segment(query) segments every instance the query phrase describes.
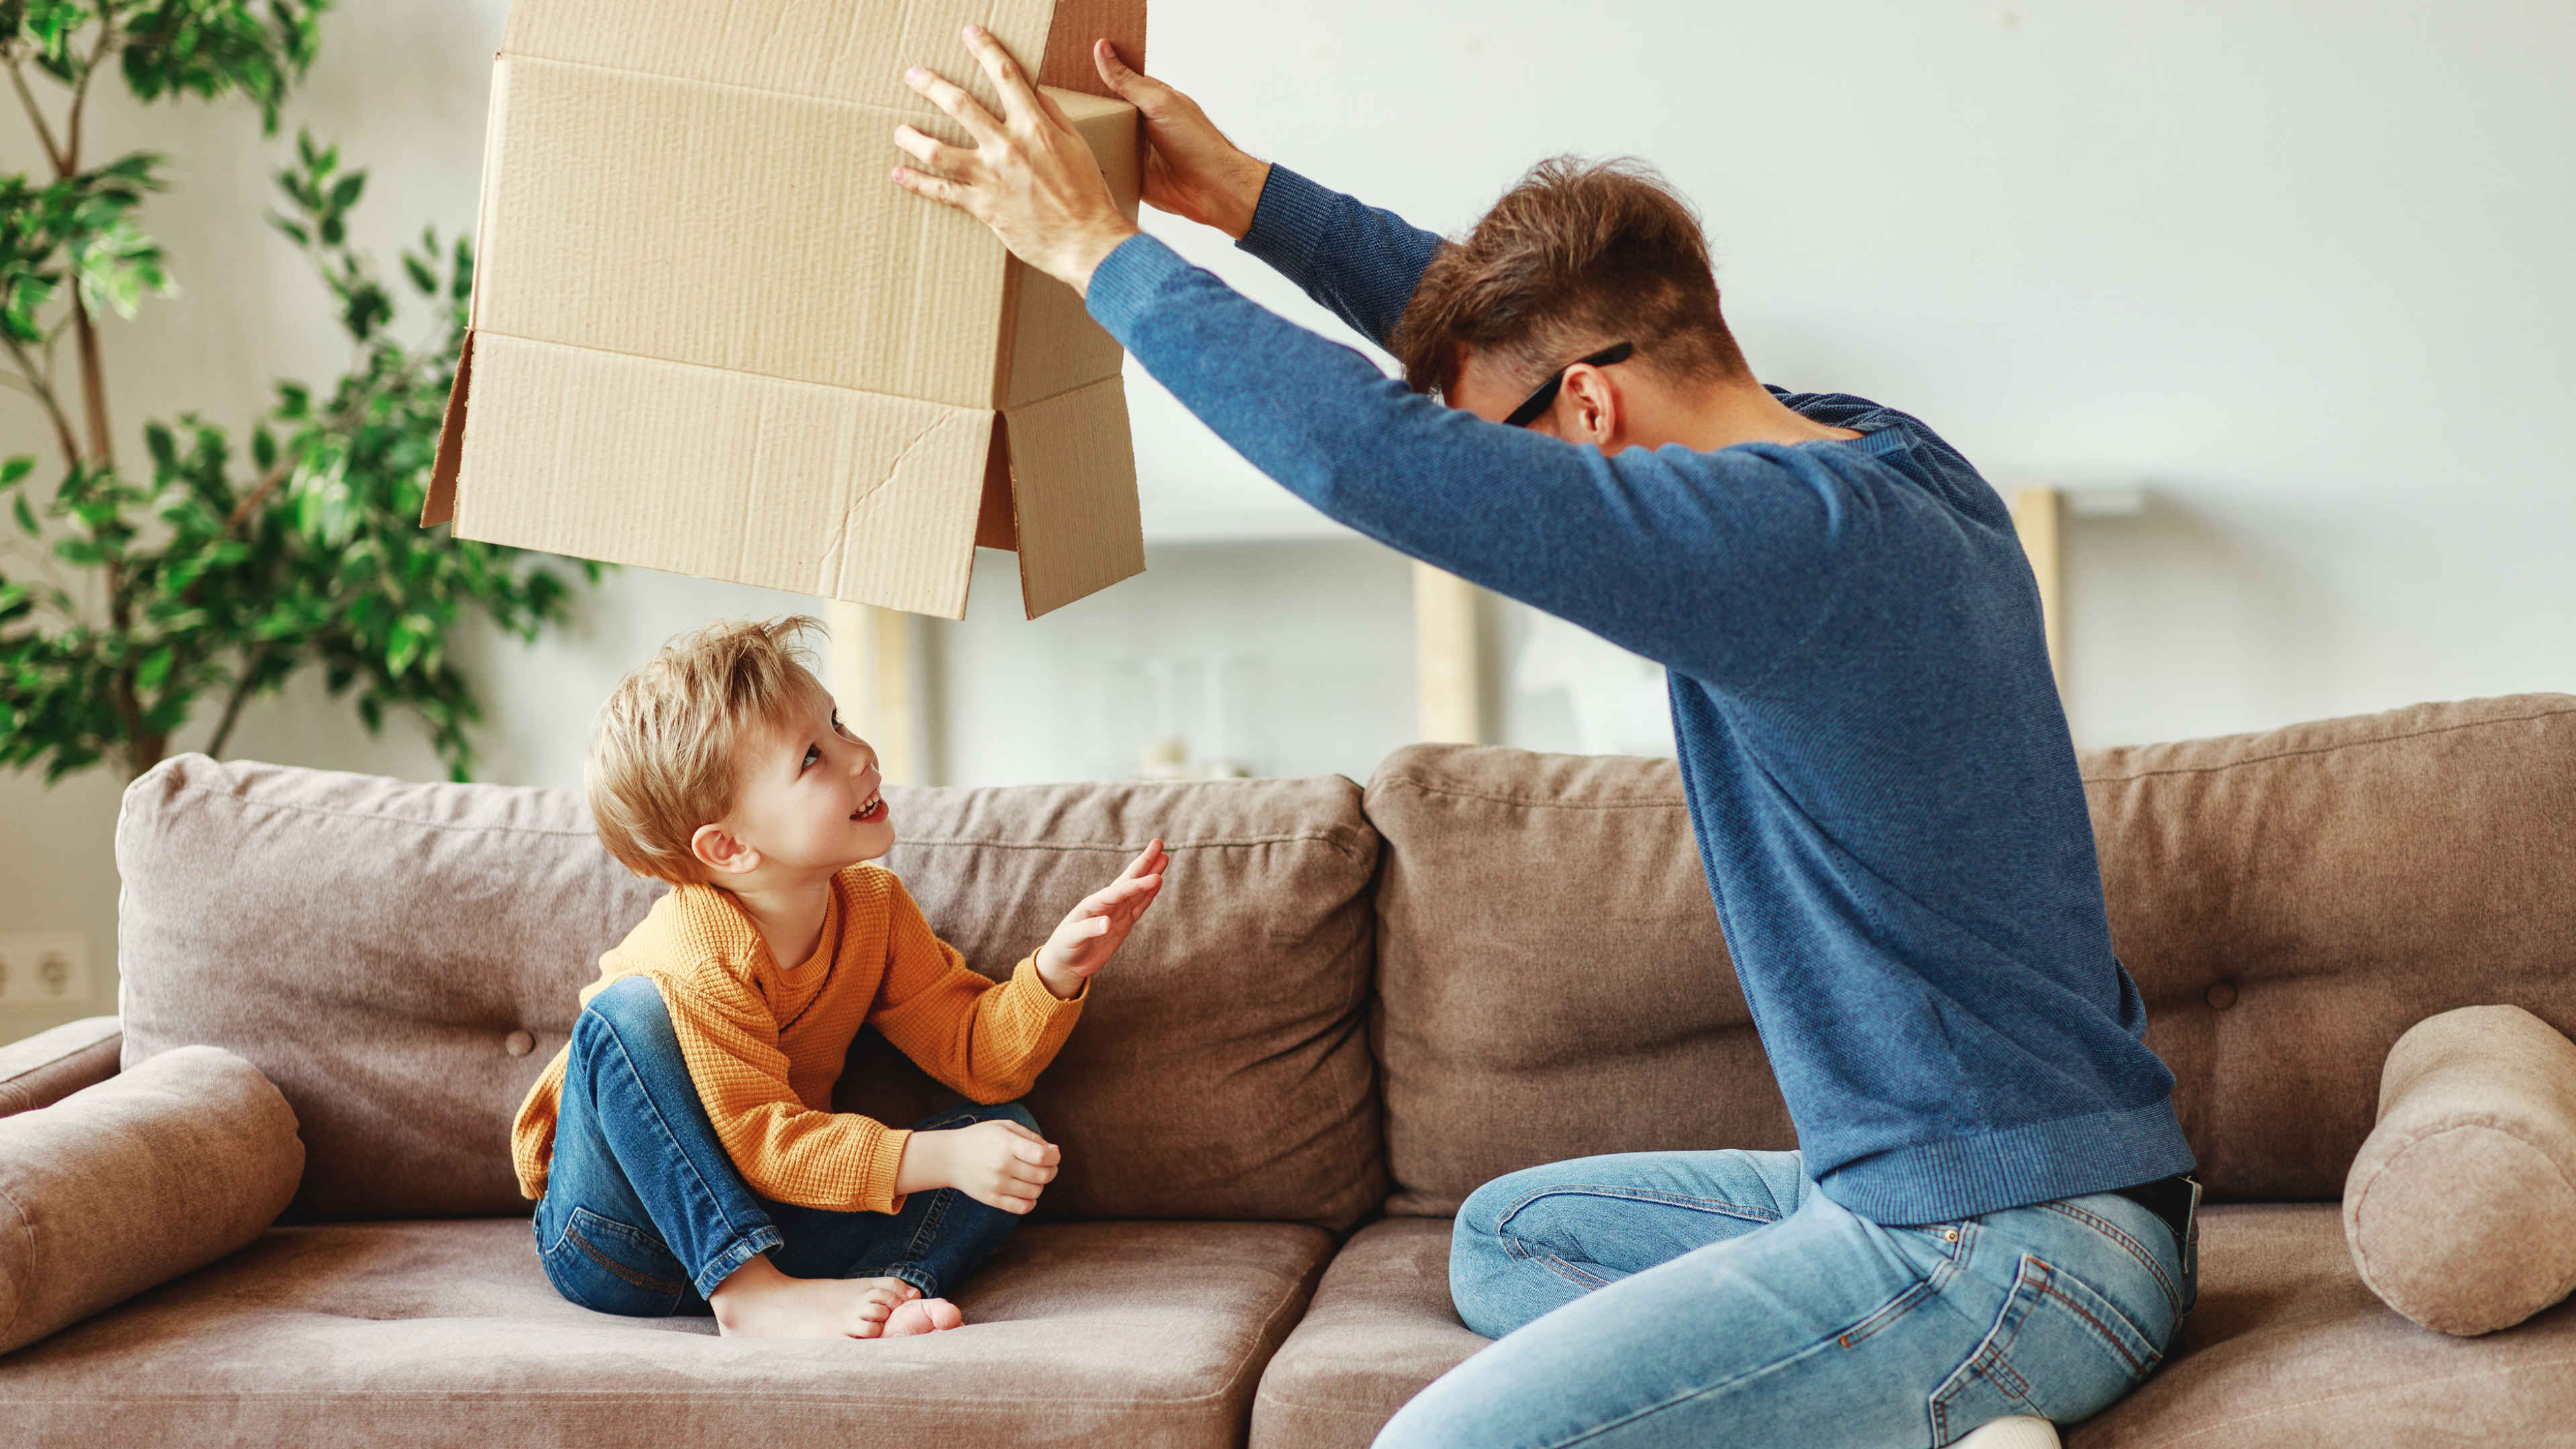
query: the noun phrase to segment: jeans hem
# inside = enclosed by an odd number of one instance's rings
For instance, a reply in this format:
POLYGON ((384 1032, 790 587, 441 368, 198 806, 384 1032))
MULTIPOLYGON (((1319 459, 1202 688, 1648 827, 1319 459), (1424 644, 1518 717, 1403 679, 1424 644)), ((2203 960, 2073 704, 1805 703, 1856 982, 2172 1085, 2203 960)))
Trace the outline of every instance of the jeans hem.
POLYGON ((709 1298, 724 1281, 753 1257, 784 1245, 784 1237, 774 1225, 764 1225, 750 1231, 719 1252, 696 1274, 692 1285, 701 1298, 709 1298))

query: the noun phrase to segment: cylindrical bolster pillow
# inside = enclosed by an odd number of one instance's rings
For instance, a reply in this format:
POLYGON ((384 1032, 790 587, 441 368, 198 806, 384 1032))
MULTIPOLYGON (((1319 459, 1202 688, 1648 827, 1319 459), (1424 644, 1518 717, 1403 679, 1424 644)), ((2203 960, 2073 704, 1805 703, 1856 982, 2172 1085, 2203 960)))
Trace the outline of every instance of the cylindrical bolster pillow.
POLYGON ((249 1244, 284 1210, 300 1181, 304 1158, 295 1116, 282 1096, 255 1067, 218 1048, 194 1046, 172 1050, 43 1108, 0 1118, 0 1353, 5 1353, 249 1244))
POLYGON ((2344 1227, 2359 1276, 2390 1306, 2426 1328, 2471 1336, 2509 1327, 2564 1298, 2576 1284, 2576 1044, 2519 1007, 2485 1006, 2450 1011, 2416 1024, 2393 1046, 2383 1070, 2378 1121, 2349 1172, 2343 1202, 2344 1227))

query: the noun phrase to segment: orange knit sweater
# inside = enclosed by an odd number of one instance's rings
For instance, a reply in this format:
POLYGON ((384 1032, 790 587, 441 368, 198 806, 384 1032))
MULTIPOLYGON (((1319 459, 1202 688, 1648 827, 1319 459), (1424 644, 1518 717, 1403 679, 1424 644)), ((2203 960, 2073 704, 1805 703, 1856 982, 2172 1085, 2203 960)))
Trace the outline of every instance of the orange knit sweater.
MULTIPOLYGON (((677 886, 601 963, 601 977, 580 993, 584 1004, 612 982, 636 974, 651 978, 663 999, 691 1076, 719 1139, 751 1188, 774 1201, 833 1210, 894 1212, 896 1173, 910 1132, 829 1108, 830 1095, 858 1029, 869 1024, 939 1081, 981 1103, 998 1103, 1024 1094, 1070 1033, 1083 997, 1059 1002, 1036 974, 1034 956, 1021 961, 1006 982, 994 983, 967 968, 956 950, 937 938, 894 874, 858 864, 837 874, 816 953, 791 971, 778 967, 758 930, 729 892, 707 885, 677 886)), ((522 1193, 533 1200, 544 1193, 569 1047, 558 1053, 524 1100, 512 1132, 514 1165, 522 1193)))

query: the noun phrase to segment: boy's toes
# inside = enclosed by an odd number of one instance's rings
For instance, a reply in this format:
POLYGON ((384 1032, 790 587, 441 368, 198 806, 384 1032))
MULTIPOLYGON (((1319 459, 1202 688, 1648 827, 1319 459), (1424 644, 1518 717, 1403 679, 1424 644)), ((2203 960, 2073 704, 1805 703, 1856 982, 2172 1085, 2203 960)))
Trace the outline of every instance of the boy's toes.
POLYGON ((952 1303, 944 1299, 924 1300, 920 1306, 925 1309, 934 1328, 938 1330, 946 1330, 958 1327, 963 1323, 962 1312, 952 1303))

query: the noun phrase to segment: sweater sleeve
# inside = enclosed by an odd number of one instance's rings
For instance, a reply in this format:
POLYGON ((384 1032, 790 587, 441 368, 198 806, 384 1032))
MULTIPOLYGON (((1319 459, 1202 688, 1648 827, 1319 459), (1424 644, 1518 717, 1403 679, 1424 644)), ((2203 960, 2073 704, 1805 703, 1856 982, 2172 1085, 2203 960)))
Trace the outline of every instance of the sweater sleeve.
POLYGON ((1036 972, 1034 954, 1020 961, 1006 980, 994 983, 966 966, 960 953, 937 937, 899 881, 890 892, 887 970, 869 1024, 935 1079, 981 1104, 1003 1102, 1024 1095, 1061 1046, 1077 1019, 1088 989, 1069 1000, 1057 1000, 1036 972))
POLYGON ((1390 348, 1395 328, 1442 238, 1412 226, 1394 213, 1365 205, 1273 163, 1249 229, 1236 246, 1269 264, 1369 340, 1390 348))
POLYGON ((1701 454, 1677 445, 1604 457, 1598 450, 1475 417, 1413 393, 1354 350, 1324 340, 1253 303, 1148 235, 1124 241, 1093 274, 1088 309, 1167 389, 1255 466, 1330 517, 1414 557, 1575 623, 1634 652, 1711 683, 1759 675, 1814 632, 1830 600, 1852 588, 1848 570, 1871 565, 1881 522, 1862 467, 1870 450, 1905 444, 1893 431, 1856 453, 1752 443, 1701 454))
POLYGON ((512 1142, 513 1171, 523 1196, 531 1200, 542 1198, 549 1173, 551 1154, 570 1050, 568 1045, 559 1050, 524 1098, 513 1125, 512 1142))
POLYGON ((789 1204, 840 1211, 894 1212, 900 1203, 894 1184, 909 1133, 856 1114, 813 1110, 799 1099, 790 1083, 790 1061, 779 1045, 777 1024, 747 989, 736 1001, 659 976, 655 977, 689 1071, 718 1138, 747 1183, 763 1196, 789 1204))

